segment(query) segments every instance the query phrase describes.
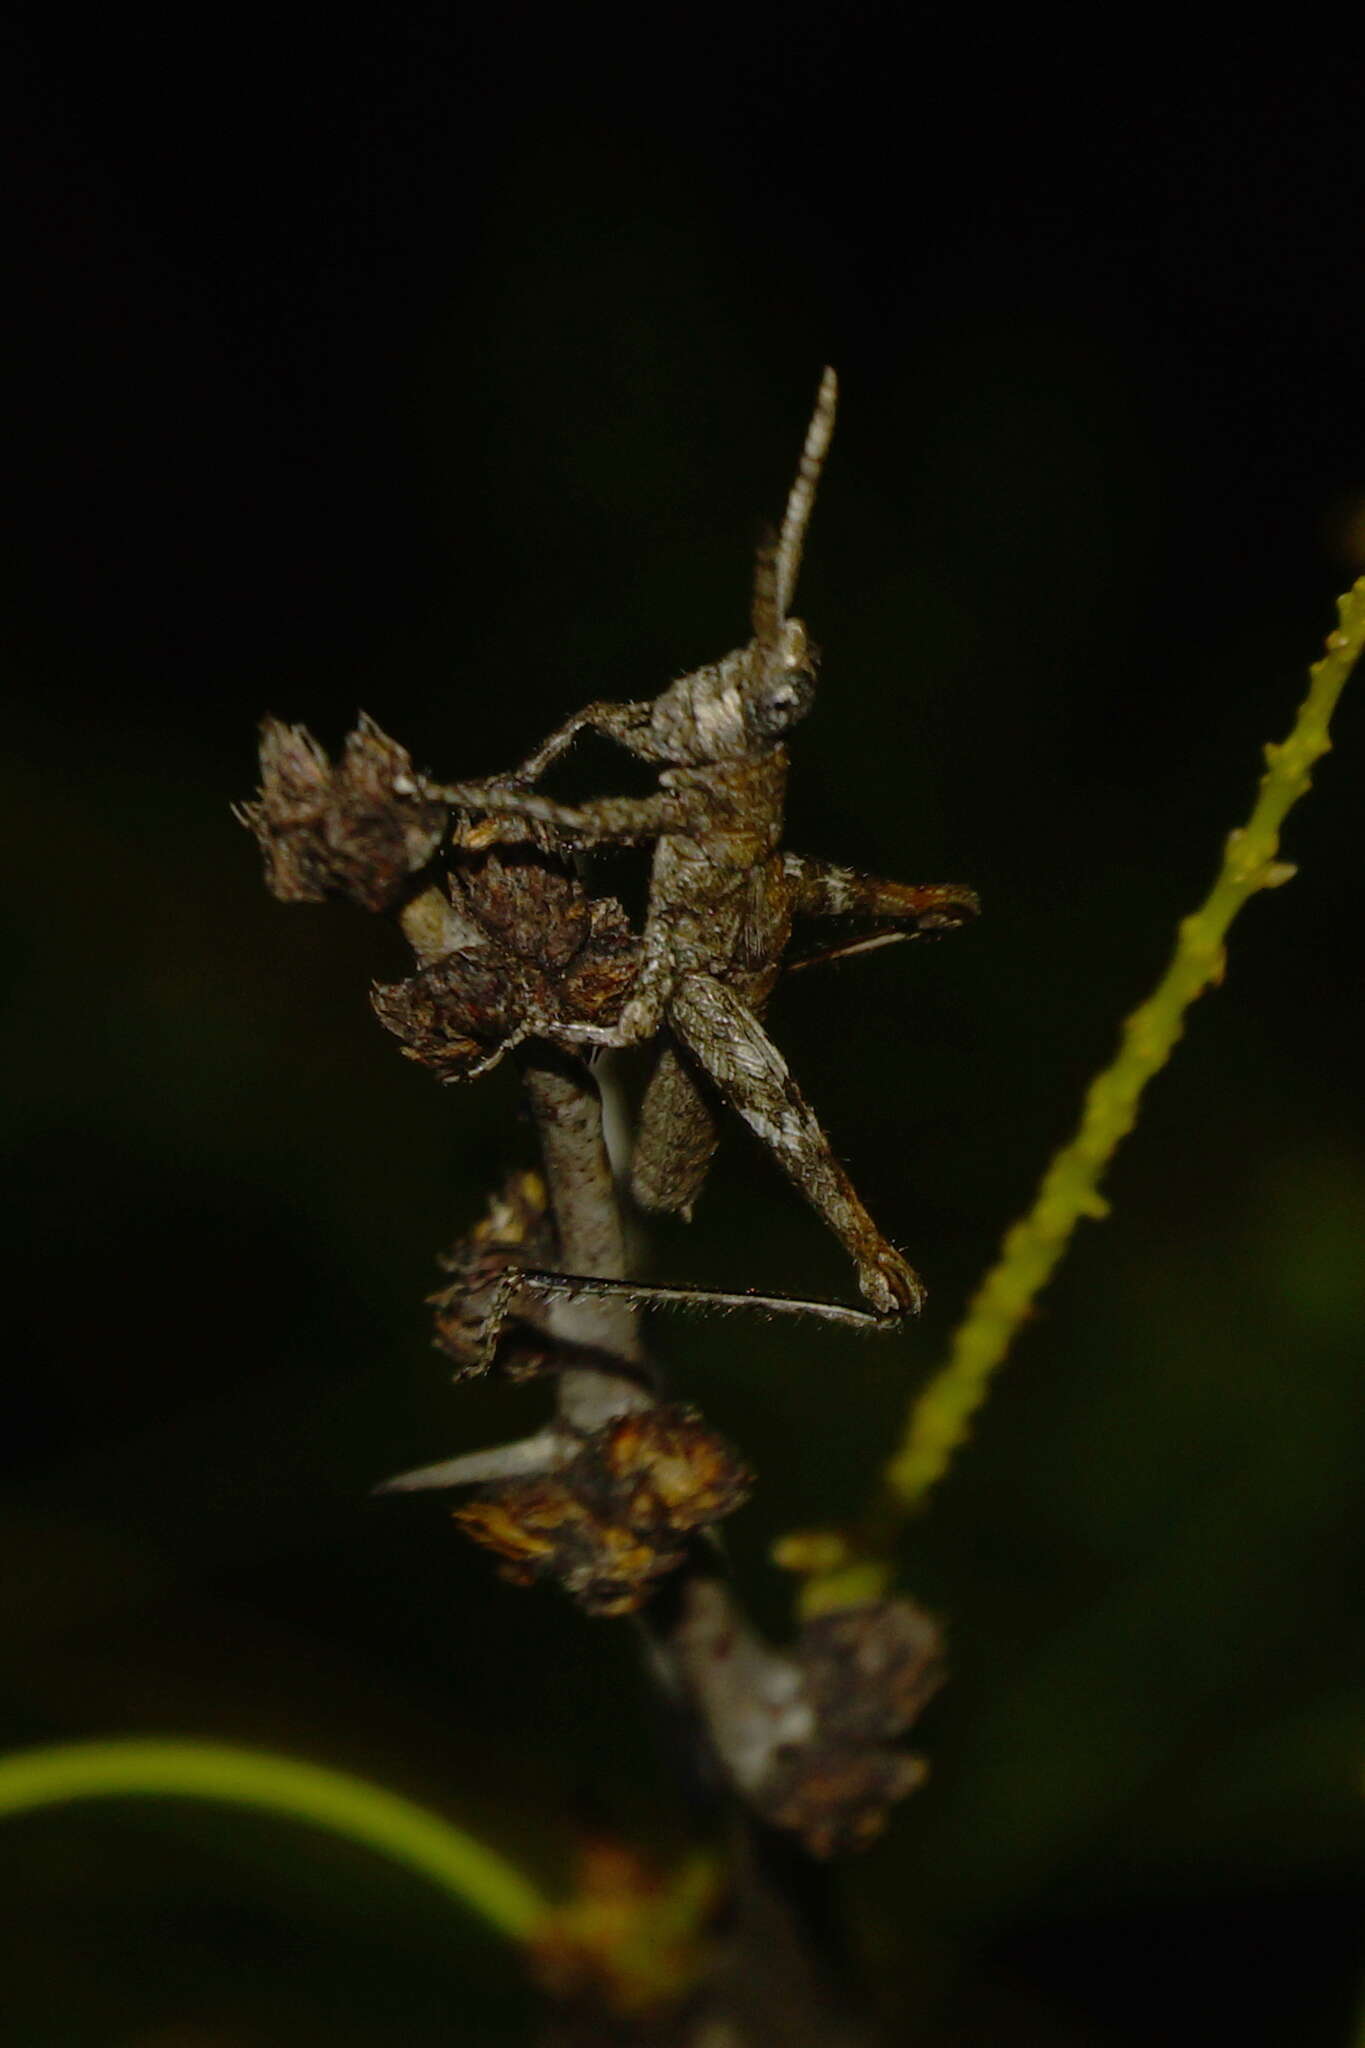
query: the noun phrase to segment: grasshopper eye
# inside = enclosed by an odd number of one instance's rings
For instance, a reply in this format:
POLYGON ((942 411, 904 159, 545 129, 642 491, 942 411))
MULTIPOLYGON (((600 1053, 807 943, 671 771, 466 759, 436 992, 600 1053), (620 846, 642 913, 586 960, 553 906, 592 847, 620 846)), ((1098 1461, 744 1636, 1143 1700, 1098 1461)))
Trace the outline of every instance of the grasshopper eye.
POLYGON ((808 713, 814 697, 814 674, 811 668, 803 666, 781 670, 762 690, 753 706, 750 719, 762 739, 776 739, 808 713))

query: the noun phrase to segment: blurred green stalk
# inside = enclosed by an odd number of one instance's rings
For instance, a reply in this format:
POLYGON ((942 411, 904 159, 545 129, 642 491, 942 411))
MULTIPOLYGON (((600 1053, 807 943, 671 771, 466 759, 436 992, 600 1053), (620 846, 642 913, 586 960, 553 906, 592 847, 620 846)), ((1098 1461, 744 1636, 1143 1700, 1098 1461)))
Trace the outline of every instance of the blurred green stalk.
POLYGON ((263 1810, 321 1827, 385 1856, 428 1879, 511 1940, 525 1941, 547 1917, 551 1906, 519 1872, 464 1831, 414 1803, 349 1774, 263 1752, 185 1740, 130 1738, 62 1744, 0 1758, 0 1817, 93 1798, 185 1798, 263 1810))
POLYGON ((1104 1170, 1135 1121, 1141 1092, 1169 1057, 1182 1032, 1185 1013, 1201 992, 1222 980, 1225 936, 1238 913, 1255 892, 1288 880, 1295 870, 1276 861, 1280 828, 1290 808, 1310 789, 1312 765, 1331 748, 1328 726, 1336 703, 1365 643, 1365 584, 1364 577, 1338 602, 1338 628, 1329 635, 1323 657, 1310 668, 1310 686, 1286 741, 1265 747, 1266 768, 1249 822, 1229 835, 1220 872, 1206 901, 1181 923, 1170 965, 1152 994, 1125 1021, 1114 1061, 1090 1084, 1075 1137, 1052 1158, 1030 1211, 1006 1233, 998 1262, 990 1269, 952 1340, 947 1362, 913 1402, 903 1443, 885 1468, 884 1489, 901 1515, 917 1507, 945 1472, 1018 1329, 1060 1261, 1079 1218, 1108 1212, 1097 1187, 1104 1170))
POLYGON ((879 1596, 893 1574, 892 1558, 901 1527, 946 1472, 1032 1304, 1059 1264, 1079 1218, 1108 1213, 1098 1184, 1114 1152, 1133 1126, 1143 1089, 1168 1059, 1183 1030, 1184 1015, 1197 996, 1222 979, 1225 936, 1238 913, 1254 893, 1289 880, 1295 869, 1277 861, 1280 826, 1291 808, 1310 788, 1312 764, 1330 749, 1329 720, 1365 642, 1365 582, 1363 577, 1337 602, 1338 627, 1328 636, 1323 657, 1311 666, 1309 688, 1286 741, 1265 747, 1266 767, 1250 819, 1228 836, 1220 872, 1204 904, 1181 922, 1171 961, 1156 989, 1124 1022, 1115 1059, 1089 1086, 1076 1134, 1048 1164, 1031 1210, 1006 1232, 998 1260, 983 1279, 951 1341, 947 1361, 912 1403, 901 1444, 884 1469, 880 1494, 860 1535, 808 1585, 802 1602, 806 1609, 879 1596))

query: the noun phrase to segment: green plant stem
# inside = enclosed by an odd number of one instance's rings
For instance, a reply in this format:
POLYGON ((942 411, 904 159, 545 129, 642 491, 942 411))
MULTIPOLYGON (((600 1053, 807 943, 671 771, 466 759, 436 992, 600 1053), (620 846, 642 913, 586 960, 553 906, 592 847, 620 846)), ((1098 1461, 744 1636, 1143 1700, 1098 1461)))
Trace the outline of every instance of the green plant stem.
POLYGON ((550 1905, 524 1876, 467 1833, 412 1802, 348 1774, 268 1753, 186 1740, 130 1738, 61 1744, 0 1757, 0 1817, 93 1798, 185 1798, 259 1809, 322 1827, 387 1857, 426 1878, 510 1939, 525 1942, 550 1913, 550 1905))
POLYGON ((1106 1166, 1134 1123, 1143 1088, 1165 1063, 1182 1033, 1184 1015, 1199 993, 1222 980, 1224 940, 1235 916, 1254 893, 1289 879, 1294 870, 1276 862, 1280 828, 1290 808, 1310 787, 1312 764, 1332 746, 1327 728, 1337 700, 1365 644, 1365 582, 1363 577, 1338 603, 1338 628, 1329 635, 1324 656, 1310 668, 1310 686, 1286 741, 1265 747, 1266 770, 1248 823, 1229 835, 1220 872, 1206 901, 1181 923, 1169 967, 1149 997, 1125 1020, 1115 1060, 1090 1085, 1075 1136, 1050 1161, 1030 1212, 1013 1225, 950 1343, 949 1357, 911 1406, 903 1441, 885 1468, 881 1496, 851 1562, 831 1573, 817 1600, 832 1598, 836 1578, 843 1593, 863 1597, 889 1577, 888 1559, 902 1524, 945 1473, 1034 1301, 1060 1262, 1079 1218, 1107 1213, 1098 1185, 1106 1166))

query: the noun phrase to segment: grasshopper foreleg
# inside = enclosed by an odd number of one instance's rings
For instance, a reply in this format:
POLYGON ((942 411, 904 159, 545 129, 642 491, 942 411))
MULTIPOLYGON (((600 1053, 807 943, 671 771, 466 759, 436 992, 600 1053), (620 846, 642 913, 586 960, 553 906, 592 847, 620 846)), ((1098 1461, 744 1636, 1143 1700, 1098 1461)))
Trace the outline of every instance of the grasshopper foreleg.
POLYGON ((667 832, 686 829, 694 813, 685 796, 666 790, 647 796, 596 799, 581 806, 569 806, 520 788, 500 787, 495 781, 447 785, 423 784, 423 794, 432 800, 481 815, 479 823, 462 829, 458 843, 478 847, 503 839, 517 839, 532 836, 515 828, 519 820, 547 826, 574 847, 613 843, 624 844, 653 840, 667 832))
POLYGON ((635 751, 634 738, 648 719, 653 707, 651 699, 633 703, 596 701, 574 714, 546 738, 537 749, 512 771, 490 778, 487 787, 510 790, 531 785, 567 750, 580 731, 590 729, 619 743, 629 751, 635 751))

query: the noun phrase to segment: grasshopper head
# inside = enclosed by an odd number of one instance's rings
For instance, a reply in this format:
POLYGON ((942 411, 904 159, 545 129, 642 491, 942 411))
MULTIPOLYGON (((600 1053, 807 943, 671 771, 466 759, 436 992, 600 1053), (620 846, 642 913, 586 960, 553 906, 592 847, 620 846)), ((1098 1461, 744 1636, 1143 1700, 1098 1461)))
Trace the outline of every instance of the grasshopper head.
POLYGON ((814 693, 816 652, 799 620, 784 620, 773 644, 756 639, 720 660, 681 677, 652 704, 645 730, 632 742, 644 757, 679 766, 699 766, 766 753, 810 710, 814 693))
POLYGON ((810 711, 814 698, 818 652, 800 619, 783 619, 775 646, 765 646, 757 639, 748 648, 750 671, 745 688, 746 718, 753 746, 770 747, 810 711))
POLYGON ((759 552, 752 611, 754 636, 747 646, 678 680, 655 701, 634 744, 644 757, 676 765, 697 766, 767 753, 811 708, 818 657, 801 621, 788 615, 819 475, 833 429, 837 387, 834 371, 825 370, 779 536, 759 552))

